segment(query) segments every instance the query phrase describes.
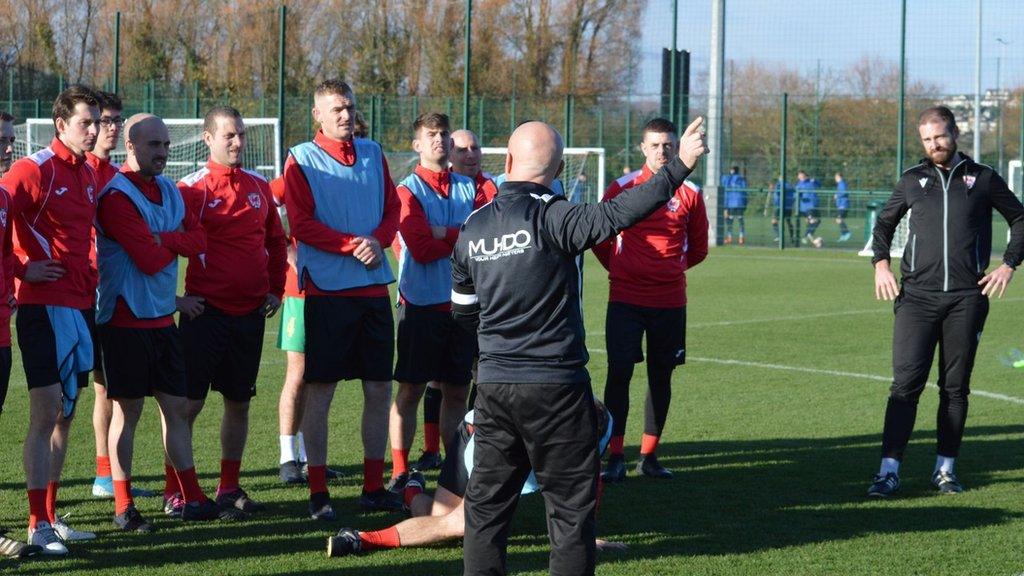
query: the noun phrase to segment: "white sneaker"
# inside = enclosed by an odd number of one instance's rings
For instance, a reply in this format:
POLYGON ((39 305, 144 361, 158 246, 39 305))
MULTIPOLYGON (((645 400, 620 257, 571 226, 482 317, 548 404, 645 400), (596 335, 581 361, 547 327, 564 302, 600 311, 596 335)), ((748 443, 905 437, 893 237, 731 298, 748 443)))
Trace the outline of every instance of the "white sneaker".
POLYGON ((58 517, 52 526, 60 538, 66 542, 89 540, 96 538, 96 534, 91 532, 79 531, 72 528, 66 523, 66 519, 71 515, 66 513, 63 517, 58 517))
POLYGON ((35 529, 29 531, 29 544, 41 546, 43 555, 63 556, 68 554, 68 550, 61 540, 53 527, 47 522, 39 521, 36 525, 35 529))

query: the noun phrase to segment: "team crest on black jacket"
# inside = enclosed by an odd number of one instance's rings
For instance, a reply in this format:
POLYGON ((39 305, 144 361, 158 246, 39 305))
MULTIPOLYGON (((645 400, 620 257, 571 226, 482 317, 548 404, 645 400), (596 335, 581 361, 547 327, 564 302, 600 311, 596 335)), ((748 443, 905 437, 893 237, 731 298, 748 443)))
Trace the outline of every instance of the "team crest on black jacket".
POLYGON ((258 192, 248 193, 248 202, 253 209, 260 210, 262 201, 261 196, 258 192))

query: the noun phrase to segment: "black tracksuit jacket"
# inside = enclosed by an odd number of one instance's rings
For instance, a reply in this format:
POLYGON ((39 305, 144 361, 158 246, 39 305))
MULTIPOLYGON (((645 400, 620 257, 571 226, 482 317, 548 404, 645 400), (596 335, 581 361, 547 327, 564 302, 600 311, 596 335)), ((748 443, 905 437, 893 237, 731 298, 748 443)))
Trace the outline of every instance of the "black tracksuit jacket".
POLYGON ((573 204, 540 185, 527 182, 504 182, 494 200, 472 214, 463 226, 452 255, 453 293, 453 313, 457 321, 478 325, 479 357, 477 383, 538 383, 561 384, 589 382, 586 347, 580 298, 582 280, 576 258, 588 249, 648 216, 669 200, 691 171, 676 157, 645 184, 629 190, 608 202, 596 204, 573 204))
POLYGON ((903 288, 913 291, 950 292, 979 289, 978 282, 988 269, 992 244, 992 209, 997 210, 1010 224, 1011 240, 1001 260, 1015 269, 1024 258, 1024 207, 1008 188, 1006 182, 990 167, 975 162, 961 153, 953 169, 946 173, 927 159, 904 172, 893 193, 880 212, 873 233, 873 263, 890 259, 890 246, 896 228, 904 214, 910 211, 909 235, 900 266, 903 288))

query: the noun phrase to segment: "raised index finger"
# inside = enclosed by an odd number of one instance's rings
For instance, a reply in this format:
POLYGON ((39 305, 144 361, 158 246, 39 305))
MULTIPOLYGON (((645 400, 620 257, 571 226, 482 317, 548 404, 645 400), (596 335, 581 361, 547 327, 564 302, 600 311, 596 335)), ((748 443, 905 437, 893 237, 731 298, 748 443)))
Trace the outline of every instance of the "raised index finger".
POLYGON ((684 132, 684 137, 688 136, 695 133, 699 131, 699 130, 703 124, 704 120, 702 116, 698 116, 686 129, 684 132))

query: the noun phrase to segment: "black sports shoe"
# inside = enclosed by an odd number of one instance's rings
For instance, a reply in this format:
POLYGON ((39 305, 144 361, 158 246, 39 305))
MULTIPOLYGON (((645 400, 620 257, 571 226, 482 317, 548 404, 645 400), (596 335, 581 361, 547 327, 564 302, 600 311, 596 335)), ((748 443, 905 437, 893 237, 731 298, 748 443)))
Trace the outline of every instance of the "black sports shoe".
POLYGON ((293 460, 286 462, 279 465, 279 477, 281 481, 287 484, 302 484, 306 481, 297 462, 293 460))
POLYGON ((247 517, 245 513, 235 508, 222 508, 214 501, 207 499, 202 502, 194 502, 188 503, 183 507, 181 517, 183 521, 202 521, 217 520, 236 521, 243 520, 247 517))
POLYGON ((656 454, 652 453, 647 455, 642 455, 636 467, 636 474, 655 478, 668 479, 673 477, 672 472, 659 464, 656 454))
POLYGON ((441 467, 443 460, 439 452, 428 452, 424 451, 417 462, 415 468, 422 471, 437 469, 441 467))
POLYGON ((230 492, 218 494, 216 498, 217 505, 221 508, 234 508, 248 514, 265 510, 265 505, 261 503, 251 499, 243 489, 239 487, 230 492))
POLYGON ((182 514, 182 510, 185 504, 185 502, 181 493, 176 493, 169 497, 165 497, 163 500, 163 510, 166 515, 173 518, 180 518, 182 514))
POLYGON ((361 540, 359 532, 350 528, 342 528, 336 535, 328 538, 327 543, 327 553, 328 557, 340 557, 361 552, 361 540))
POLYGON ((616 483, 621 482, 625 479, 626 473, 625 460, 623 455, 614 455, 609 457, 608 461, 604 470, 601 474, 602 480, 606 483, 616 483))
POLYGON ((409 479, 409 472, 404 472, 397 476, 392 478, 385 487, 388 491, 398 495, 402 494, 409 479))
POLYGON ((932 479, 932 484, 943 494, 958 494, 963 492, 964 488, 955 475, 951 472, 940 471, 934 472, 932 479))
POLYGON ((155 527, 142 516, 134 505, 130 505, 122 514, 115 515, 113 521, 118 528, 125 531, 131 531, 143 533, 150 533, 155 531, 155 527))
POLYGON ((900 489, 900 481, 898 475, 894 472, 889 472, 884 475, 880 474, 875 475, 872 483, 868 490, 867 495, 870 497, 876 497, 885 498, 893 495, 900 489))
POLYGON ((309 506, 310 517, 315 520, 328 521, 335 521, 337 516, 332 506, 329 493, 325 492, 319 492, 310 495, 309 506))
POLYGON ((375 491, 369 493, 364 490, 360 497, 360 505, 364 510, 371 511, 402 511, 404 508, 404 502, 401 496, 394 493, 383 487, 375 491))

